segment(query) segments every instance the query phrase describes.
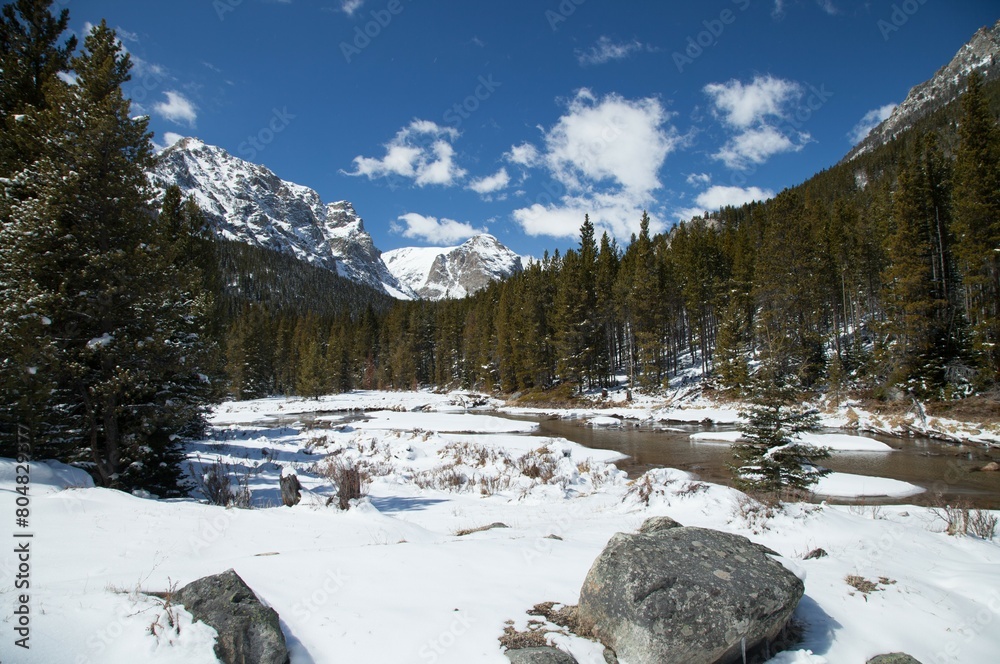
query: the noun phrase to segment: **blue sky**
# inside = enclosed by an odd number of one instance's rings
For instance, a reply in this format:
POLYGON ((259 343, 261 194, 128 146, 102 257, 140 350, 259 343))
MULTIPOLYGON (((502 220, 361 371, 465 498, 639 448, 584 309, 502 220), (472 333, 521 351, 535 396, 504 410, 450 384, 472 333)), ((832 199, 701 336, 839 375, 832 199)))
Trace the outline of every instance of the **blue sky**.
POLYGON ((278 176, 316 189, 325 201, 352 200, 380 250, 413 245, 451 245, 485 229, 522 255, 573 246, 585 213, 625 244, 647 208, 657 231, 696 211, 771 195, 839 161, 856 136, 946 63, 975 30, 1000 18, 997 5, 987 0, 908 0, 892 2, 833 0, 713 0, 706 2, 579 0, 507 0, 500 2, 405 0, 59 0, 69 8, 75 32, 105 17, 136 60, 135 76, 127 89, 139 111, 150 115, 159 145, 190 135, 272 169, 278 176))

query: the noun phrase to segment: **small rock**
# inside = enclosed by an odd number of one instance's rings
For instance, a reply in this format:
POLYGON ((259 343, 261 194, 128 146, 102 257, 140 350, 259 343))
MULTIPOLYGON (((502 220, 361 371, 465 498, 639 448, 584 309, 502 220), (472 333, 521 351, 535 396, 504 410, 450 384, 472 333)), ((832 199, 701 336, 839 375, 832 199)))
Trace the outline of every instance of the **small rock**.
POLYGON ((638 533, 646 535, 653 535, 675 528, 682 527, 682 524, 667 516, 657 516, 646 519, 640 527, 638 533))
POLYGON ((820 548, 816 548, 808 553, 804 558, 804 560, 807 560, 823 558, 828 556, 828 553, 824 549, 820 548))
POLYGON ((908 654, 902 653, 890 653, 876 656, 868 660, 866 664, 920 664, 920 662, 908 654))
POLYGON ((508 650, 505 654, 511 664, 578 664, 576 659, 571 655, 563 651, 553 647, 535 647, 515 650, 508 650))
POLYGON ((603 656, 606 664, 619 664, 619 661, 614 651, 609 648, 605 648, 603 652, 603 656))
POLYGON ((554 534, 550 534, 550 535, 545 536, 545 539, 557 540, 558 541, 563 541, 563 538, 559 536, 554 534))
POLYGON ((230 569, 223 573, 198 579, 174 593, 172 601, 183 606, 197 620, 202 621, 215 629, 218 634, 214 653, 225 664, 289 664, 289 655, 277 612, 261 603, 252 590, 234 570, 230 569))
POLYGON ((993 461, 983 466, 980 470, 984 472, 1000 472, 1000 463, 993 461))

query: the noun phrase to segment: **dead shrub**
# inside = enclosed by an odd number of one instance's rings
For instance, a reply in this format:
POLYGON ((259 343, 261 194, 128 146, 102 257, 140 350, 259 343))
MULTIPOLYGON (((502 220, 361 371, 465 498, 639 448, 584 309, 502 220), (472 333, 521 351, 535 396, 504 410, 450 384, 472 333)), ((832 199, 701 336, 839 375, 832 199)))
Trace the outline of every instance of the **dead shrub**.
POLYGON ((733 509, 734 516, 743 522, 746 527, 756 534, 769 529, 768 522, 780 511, 780 501, 772 500, 774 494, 757 494, 753 496, 746 494, 739 494, 733 509))
POLYGON ((335 487, 336 493, 328 499, 327 504, 332 504, 335 500, 339 509, 344 510, 349 509, 351 500, 359 499, 367 495, 368 481, 362 481, 362 472, 358 465, 342 459, 337 459, 329 462, 321 471, 321 475, 328 479, 335 487))
MULTIPOLYGON (((240 508, 247 509, 251 508, 251 491, 249 487, 250 481, 258 469, 257 465, 240 468, 218 458, 206 467, 202 465, 201 470, 197 469, 194 462, 189 462, 188 467, 197 488, 211 505, 240 508)), ((197 461, 201 464, 202 460, 199 454, 197 461)))
POLYGON ((998 518, 989 511, 980 509, 977 509, 967 516, 967 521, 968 529, 972 534, 985 540, 992 540, 995 538, 998 522, 998 518))

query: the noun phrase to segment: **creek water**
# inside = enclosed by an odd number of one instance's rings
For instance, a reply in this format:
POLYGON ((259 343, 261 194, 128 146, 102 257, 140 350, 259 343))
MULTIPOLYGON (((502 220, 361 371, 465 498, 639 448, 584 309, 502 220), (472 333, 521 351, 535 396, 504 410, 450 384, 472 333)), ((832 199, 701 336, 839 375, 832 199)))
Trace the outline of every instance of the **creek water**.
MULTIPOLYGON (((992 461, 1000 461, 1000 450, 979 445, 957 445, 926 438, 905 438, 863 434, 891 445, 893 452, 834 452, 821 464, 835 471, 903 480, 925 488, 925 493, 901 499, 867 498, 862 501, 869 504, 905 503, 930 505, 967 503, 971 506, 987 509, 1000 509, 1000 472, 978 472, 979 468, 992 461)), ((698 425, 635 425, 628 423, 621 427, 594 427, 581 420, 574 420, 519 416, 515 418, 537 422, 539 427, 535 435, 562 437, 591 448, 616 450, 630 457, 615 464, 634 477, 651 468, 670 467, 688 471, 704 481, 731 485, 732 479, 726 465, 733 457, 728 443, 692 442, 689 437, 693 432, 733 430, 733 427, 706 427, 698 425)), ((851 503, 856 501, 829 498, 829 502, 851 503)))

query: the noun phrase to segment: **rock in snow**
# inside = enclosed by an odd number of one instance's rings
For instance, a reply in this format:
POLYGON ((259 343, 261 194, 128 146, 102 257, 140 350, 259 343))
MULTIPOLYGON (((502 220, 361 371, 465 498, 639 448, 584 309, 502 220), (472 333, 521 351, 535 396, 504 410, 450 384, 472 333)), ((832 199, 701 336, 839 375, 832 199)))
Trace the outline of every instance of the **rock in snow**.
POLYGON ((216 656, 226 664, 289 664, 289 655, 277 612, 261 603, 252 590, 234 570, 230 569, 223 573, 199 579, 185 586, 174 594, 173 601, 184 606, 196 620, 202 621, 215 629, 219 633, 215 648, 216 656))
POLYGON ((577 664, 577 660, 571 655, 554 647, 534 647, 507 651, 505 654, 508 660, 513 664, 577 664))
POLYGON ((747 652, 776 638, 787 623, 804 592, 803 582, 772 557, 773 552, 741 536, 703 528, 677 527, 668 521, 644 525, 640 534, 615 534, 588 572, 580 595, 579 620, 623 660, 633 664, 690 664, 740 661, 744 639, 747 652))

